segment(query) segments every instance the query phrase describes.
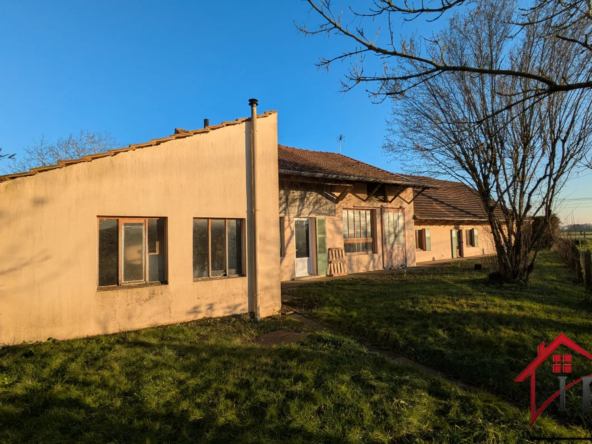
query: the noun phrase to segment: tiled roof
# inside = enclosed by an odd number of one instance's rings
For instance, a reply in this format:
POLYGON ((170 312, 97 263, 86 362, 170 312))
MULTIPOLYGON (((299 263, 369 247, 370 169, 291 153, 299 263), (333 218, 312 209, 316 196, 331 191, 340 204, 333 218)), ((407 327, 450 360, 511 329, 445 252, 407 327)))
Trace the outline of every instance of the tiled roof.
POLYGON ((412 186, 412 187, 433 186, 414 179, 384 170, 337 153, 306 150, 279 145, 278 150, 279 170, 280 174, 287 174, 303 176, 331 178, 343 180, 367 182, 376 182, 412 186))
MULTIPOLYGON (((32 169, 27 172, 0 176, 0 182, 23 177, 32 176, 47 171, 60 168, 79 163, 88 162, 97 159, 116 155, 120 153, 158 145, 165 142, 177 139, 188 137, 199 134, 204 134, 214 130, 229 126, 237 125, 250 120, 250 118, 241 118, 234 121, 229 121, 216 125, 209 126, 205 128, 196 130, 186 130, 175 128, 175 133, 169 137, 154 139, 149 142, 130 145, 127 147, 111 150, 105 153, 90 155, 78 159, 66 160, 60 160, 57 165, 44 166, 32 169)), ((269 111, 258 115, 258 118, 263 118, 276 113, 276 111, 269 111)))
POLYGON ((477 191, 462 183, 458 182, 448 181, 419 176, 404 175, 410 179, 430 183, 438 186, 438 188, 428 189, 417 196, 414 201, 414 211, 415 219, 426 220, 480 220, 487 221, 487 216, 483 205, 477 191))

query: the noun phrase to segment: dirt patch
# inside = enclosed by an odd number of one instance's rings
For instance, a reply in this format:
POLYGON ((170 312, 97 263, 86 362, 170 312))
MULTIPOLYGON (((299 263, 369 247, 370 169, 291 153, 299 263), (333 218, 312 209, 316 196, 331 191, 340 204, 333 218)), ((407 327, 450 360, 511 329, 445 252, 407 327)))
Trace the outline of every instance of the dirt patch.
POLYGON ((300 333, 284 331, 276 331, 270 333, 264 334, 259 336, 254 339, 254 343, 266 347, 271 347, 277 345, 288 344, 296 342, 304 339, 309 335, 306 333, 300 333))

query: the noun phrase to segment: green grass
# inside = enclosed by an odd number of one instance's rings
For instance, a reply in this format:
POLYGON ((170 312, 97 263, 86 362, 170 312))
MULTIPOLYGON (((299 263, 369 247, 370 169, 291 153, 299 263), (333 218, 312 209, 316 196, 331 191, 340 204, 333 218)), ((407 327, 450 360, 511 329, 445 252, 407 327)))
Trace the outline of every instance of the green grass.
POLYGON ((312 333, 303 342, 269 348, 258 347, 251 341, 259 334, 277 330, 301 331, 304 327, 295 321, 273 318, 256 323, 243 317, 232 317, 85 339, 14 346, 0 349, 0 442, 115 442, 119 443, 204 442, 292 442, 377 443, 410 442, 527 442, 531 436, 587 436, 588 431, 575 427, 566 428, 547 418, 538 423, 531 435, 526 412, 484 392, 468 392, 408 367, 396 365, 379 355, 371 353, 352 339, 325 334, 312 333))
MULTIPOLYGON (((294 291, 292 304, 309 311, 310 315, 343 332, 388 348, 474 386, 483 388, 521 407, 528 407, 529 383, 514 383, 514 379, 536 356, 536 349, 542 341, 551 342, 560 332, 565 334, 585 349, 592 352, 592 310, 583 287, 575 282, 575 276, 554 252, 542 252, 528 287, 500 286, 487 280, 488 270, 474 271, 472 262, 466 261, 432 269, 416 270, 384 277, 337 280, 303 286, 294 291)), ((564 423, 592 426, 592 414, 581 415, 581 384, 568 391, 568 413, 556 416, 564 423)), ((539 404, 558 388, 557 377, 551 373, 551 364, 547 362, 537 374, 537 395, 539 404)), ((579 376, 592 374, 592 362, 576 355, 573 374, 579 376)), ((556 414, 556 401, 544 413, 556 414)))

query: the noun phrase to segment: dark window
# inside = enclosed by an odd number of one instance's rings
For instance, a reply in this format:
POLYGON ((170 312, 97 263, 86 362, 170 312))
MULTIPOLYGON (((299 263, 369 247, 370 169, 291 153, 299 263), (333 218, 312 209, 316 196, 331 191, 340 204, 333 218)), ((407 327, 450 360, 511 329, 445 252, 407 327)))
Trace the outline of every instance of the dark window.
POLYGON ((296 258, 303 258, 310 257, 309 240, 309 220, 295 220, 295 238, 296 254, 296 258))
POLYGON ((99 274, 98 283, 99 287, 152 282, 165 283, 165 247, 165 219, 161 218, 99 218, 99 274))
POLYGON ((242 220, 238 219, 194 219, 193 235, 193 273, 194 279, 229 276, 243 275, 243 245, 242 220))
POLYGON ((193 232, 193 274, 194 278, 198 278, 209 277, 209 237, 208 220, 204 219, 194 219, 193 232))
POLYGON ((242 251, 241 247, 242 243, 242 239, 241 222, 238 220, 228 220, 228 268, 228 275, 242 275, 242 251))
POLYGON ((118 285, 118 219, 101 219, 99 222, 99 286, 105 286, 118 285))
POLYGON ((164 267, 165 261, 165 252, 164 248, 165 240, 165 226, 164 219, 148 219, 148 245, 149 277, 149 281, 153 282, 157 281, 164 282, 165 276, 165 271, 164 267))
POLYGON ((466 229, 466 242, 467 246, 475 247, 475 242, 474 229, 466 229))
POLYGON ((415 239, 416 249, 421 250, 425 250, 425 230, 423 229, 416 229, 415 232, 415 239))
POLYGON ((347 253, 374 253, 373 218, 373 210, 343 210, 343 225, 344 251, 347 253))

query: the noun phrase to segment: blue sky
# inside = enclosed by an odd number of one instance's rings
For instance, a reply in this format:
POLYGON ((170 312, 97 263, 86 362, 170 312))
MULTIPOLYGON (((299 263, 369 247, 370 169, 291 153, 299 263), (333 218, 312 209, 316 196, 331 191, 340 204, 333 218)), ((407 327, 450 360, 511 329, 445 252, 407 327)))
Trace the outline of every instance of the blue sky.
MULTIPOLYGON (((154 1, 70 0, 21 2, 0 0, 0 147, 6 152, 18 154, 42 135, 54 140, 83 129, 110 132, 122 146, 169 135, 175 127, 190 129, 201 128, 205 117, 213 124, 249 115, 248 98, 259 98, 260 110, 277 110, 279 114, 279 139, 282 144, 315 150, 338 151, 338 134, 344 134, 343 153, 386 169, 401 171, 401 166, 381 151, 390 104, 372 104, 363 87, 343 95, 338 84, 348 64, 334 66, 330 72, 317 70, 315 64, 320 57, 337 54, 347 42, 337 38, 305 37, 297 32, 293 23, 314 23, 315 17, 309 17, 307 5, 300 0, 231 0, 227 2, 164 0, 154 1)), ((592 174, 572 182, 564 192, 571 198, 592 196, 592 174)), ((577 206, 570 202, 564 215, 575 208, 573 222, 592 222, 592 199, 577 206)), ((411 32, 422 23, 406 24, 401 33, 411 32)))

